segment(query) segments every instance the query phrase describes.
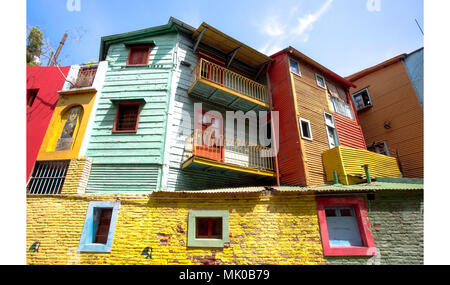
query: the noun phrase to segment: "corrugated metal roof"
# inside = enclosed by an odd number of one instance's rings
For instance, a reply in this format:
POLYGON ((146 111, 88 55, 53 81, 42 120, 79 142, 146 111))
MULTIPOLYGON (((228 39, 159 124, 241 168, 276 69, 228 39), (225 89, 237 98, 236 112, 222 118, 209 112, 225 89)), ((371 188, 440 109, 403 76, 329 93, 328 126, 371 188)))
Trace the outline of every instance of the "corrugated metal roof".
POLYGON ((370 192, 379 191, 387 191, 392 190, 396 191, 419 190, 423 190, 424 188, 423 179, 397 178, 377 178, 377 181, 372 182, 371 184, 365 183, 351 185, 331 184, 312 186, 265 186, 249 187, 227 188, 216 189, 198 190, 172 191, 154 191, 153 195, 157 196, 161 195, 163 196, 168 195, 173 196, 184 195, 195 195, 214 194, 219 195, 234 194, 238 193, 242 194, 255 193, 259 193, 265 191, 284 193, 292 192, 304 193, 308 192, 312 193, 329 192, 357 192, 366 191, 370 192))

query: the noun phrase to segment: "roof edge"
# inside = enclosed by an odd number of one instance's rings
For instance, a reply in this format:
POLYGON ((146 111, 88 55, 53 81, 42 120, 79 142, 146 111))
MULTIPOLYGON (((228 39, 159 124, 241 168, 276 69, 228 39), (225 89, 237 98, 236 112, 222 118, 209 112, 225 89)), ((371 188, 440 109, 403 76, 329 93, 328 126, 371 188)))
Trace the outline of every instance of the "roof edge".
POLYGON ((393 64, 401 60, 406 57, 407 53, 404 53, 397 56, 382 62, 378 64, 362 70, 351 75, 345 77, 348 81, 353 82, 367 75, 384 68, 393 64))

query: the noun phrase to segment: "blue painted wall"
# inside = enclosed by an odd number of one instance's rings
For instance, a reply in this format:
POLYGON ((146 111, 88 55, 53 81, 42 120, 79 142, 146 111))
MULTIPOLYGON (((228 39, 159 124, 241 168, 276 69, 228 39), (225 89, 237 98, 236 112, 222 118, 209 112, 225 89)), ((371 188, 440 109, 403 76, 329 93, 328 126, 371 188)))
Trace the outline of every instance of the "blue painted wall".
POLYGON ((421 48, 409 54, 405 57, 404 62, 411 80, 416 91, 418 97, 423 109, 424 91, 424 64, 423 66, 424 58, 424 50, 425 49, 421 48))

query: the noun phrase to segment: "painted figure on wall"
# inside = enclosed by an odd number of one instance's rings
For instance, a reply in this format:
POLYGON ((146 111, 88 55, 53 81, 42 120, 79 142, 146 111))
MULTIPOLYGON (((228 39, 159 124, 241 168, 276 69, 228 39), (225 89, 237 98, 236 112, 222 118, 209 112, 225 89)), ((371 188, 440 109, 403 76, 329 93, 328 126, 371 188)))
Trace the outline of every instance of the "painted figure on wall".
POLYGON ((71 149, 72 144, 73 140, 73 136, 75 129, 77 125, 79 115, 81 108, 80 106, 76 106, 71 108, 68 115, 67 120, 64 126, 59 139, 56 146, 55 151, 63 150, 67 150, 71 149))

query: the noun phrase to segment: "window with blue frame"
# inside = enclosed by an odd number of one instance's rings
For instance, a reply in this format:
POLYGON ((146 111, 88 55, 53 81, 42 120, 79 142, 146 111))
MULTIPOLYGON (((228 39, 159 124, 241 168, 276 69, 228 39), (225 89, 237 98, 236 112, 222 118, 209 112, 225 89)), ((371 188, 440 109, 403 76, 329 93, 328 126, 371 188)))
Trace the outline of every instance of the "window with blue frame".
POLYGON ((82 233, 79 244, 78 251, 83 252, 110 252, 111 250, 118 213, 120 206, 120 201, 113 202, 105 201, 94 201, 89 204, 82 233))

